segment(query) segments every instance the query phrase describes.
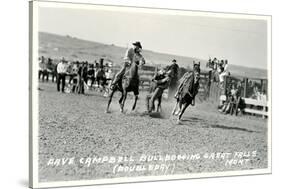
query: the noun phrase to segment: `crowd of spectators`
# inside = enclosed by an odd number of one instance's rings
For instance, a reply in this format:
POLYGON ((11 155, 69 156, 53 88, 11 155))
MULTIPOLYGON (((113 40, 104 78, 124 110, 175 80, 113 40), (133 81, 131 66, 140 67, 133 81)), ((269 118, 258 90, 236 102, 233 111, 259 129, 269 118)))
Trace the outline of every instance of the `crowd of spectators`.
POLYGON ((57 82, 57 92, 71 92, 81 94, 85 94, 85 87, 91 89, 92 89, 94 85, 101 90, 105 90, 107 83, 111 78, 111 71, 107 65, 104 65, 104 59, 101 58, 98 62, 94 60, 94 63, 90 63, 87 61, 68 61, 64 58, 61 58, 59 62, 55 63, 52 58, 46 58, 42 55, 39 59, 38 79, 44 82, 49 82, 49 76, 52 76, 52 82, 57 82))

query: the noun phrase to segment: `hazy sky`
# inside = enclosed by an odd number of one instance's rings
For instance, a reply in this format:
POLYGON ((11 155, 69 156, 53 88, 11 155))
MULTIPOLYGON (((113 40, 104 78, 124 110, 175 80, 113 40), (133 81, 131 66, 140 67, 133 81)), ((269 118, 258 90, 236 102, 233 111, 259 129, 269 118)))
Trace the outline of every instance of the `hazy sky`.
POLYGON ((253 20, 190 16, 166 15, 123 12, 118 12, 94 10, 84 10, 64 8, 39 8, 39 31, 47 32, 64 35, 69 35, 88 40, 109 44, 113 44, 125 47, 133 41, 141 41, 144 49, 160 52, 199 58, 207 60, 209 56, 221 59, 228 59, 230 64, 242 65, 250 67, 267 68, 267 25, 265 20, 253 20))

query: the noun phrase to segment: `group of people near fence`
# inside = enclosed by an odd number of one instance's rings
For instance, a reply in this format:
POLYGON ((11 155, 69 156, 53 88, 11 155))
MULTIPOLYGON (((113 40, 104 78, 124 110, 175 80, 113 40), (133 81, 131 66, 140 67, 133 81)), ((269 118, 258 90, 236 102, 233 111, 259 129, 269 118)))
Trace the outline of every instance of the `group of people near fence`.
POLYGON ((104 60, 102 57, 99 62, 95 61, 95 64, 91 64, 86 61, 67 61, 63 56, 60 60, 56 65, 51 58, 46 58, 42 55, 39 59, 39 64, 38 79, 46 83, 49 79, 49 75, 53 76, 52 77, 52 82, 56 81, 57 85, 57 91, 65 93, 66 88, 68 92, 71 92, 81 94, 85 94, 85 87, 90 87, 91 89, 95 83, 98 89, 104 90, 106 84, 109 79, 110 71, 107 66, 104 66, 104 60), (69 78, 67 83, 66 77, 69 78))
POLYGON ((211 59, 210 57, 206 65, 206 67, 210 69, 209 71, 210 77, 214 82, 218 77, 218 82, 220 82, 222 84, 224 81, 226 76, 230 75, 228 60, 227 59, 223 60, 223 59, 220 60, 215 57, 216 58, 211 59))
POLYGON ((240 82, 236 83, 232 83, 230 88, 227 88, 225 96, 226 96, 226 98, 222 105, 219 108, 219 112, 224 113, 222 114, 227 114, 236 115, 240 112, 238 111, 242 111, 241 100, 242 87, 240 82))
POLYGON ((262 85, 261 87, 261 84, 255 81, 250 81, 252 80, 248 81, 247 88, 247 97, 261 101, 265 101, 267 100, 266 91, 262 85))
POLYGON ((240 82, 236 83, 226 83, 226 86, 225 83, 226 77, 231 75, 230 74, 228 61, 227 59, 223 60, 224 59, 220 60, 215 57, 215 58, 211 59, 210 57, 205 67, 209 68, 209 87, 212 81, 213 82, 217 82, 219 83, 219 87, 224 91, 225 91, 225 97, 226 99, 222 102, 224 103, 219 106, 219 112, 223 113, 224 114, 233 114, 237 115, 239 110, 239 106, 241 102, 241 99, 242 87, 240 82))
POLYGON ((40 56, 42 57, 39 57, 39 64, 38 77, 39 81, 40 79, 44 82, 45 81, 49 81, 49 77, 51 74, 52 78, 52 82, 54 82, 57 76, 57 71, 56 66, 51 58, 45 58, 44 56, 40 56))

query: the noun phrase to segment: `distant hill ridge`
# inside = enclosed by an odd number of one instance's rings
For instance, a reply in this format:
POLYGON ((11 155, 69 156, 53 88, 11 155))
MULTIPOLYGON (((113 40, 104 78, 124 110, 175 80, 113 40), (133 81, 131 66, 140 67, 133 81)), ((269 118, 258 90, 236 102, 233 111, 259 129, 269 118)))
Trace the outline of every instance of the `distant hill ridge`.
MULTIPOLYGON (((110 45, 97 42, 89 41, 72 37, 67 35, 65 36, 43 32, 39 32, 39 55, 54 58, 59 58, 64 57, 68 60, 86 60, 90 62, 103 58, 108 61, 112 62, 116 65, 120 65, 126 50, 126 48, 124 47, 117 46, 113 44, 110 45)), ((207 60, 198 59, 198 58, 180 56, 176 55, 154 52, 150 50, 143 50, 142 54, 143 54, 148 64, 157 65, 166 65, 170 64, 172 59, 176 59, 180 67, 192 67, 192 60, 201 61, 201 67, 204 71, 207 60)), ((263 69, 255 68, 251 68, 242 66, 234 65, 230 63, 229 68, 232 75, 236 75, 244 77, 257 78, 267 78, 267 70, 263 69)))

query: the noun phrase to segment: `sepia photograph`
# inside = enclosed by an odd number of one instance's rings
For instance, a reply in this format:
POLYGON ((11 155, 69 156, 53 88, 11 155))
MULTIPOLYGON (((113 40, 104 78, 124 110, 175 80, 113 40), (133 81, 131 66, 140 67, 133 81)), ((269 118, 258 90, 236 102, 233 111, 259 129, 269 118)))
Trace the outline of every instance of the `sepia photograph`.
POLYGON ((271 172, 271 15, 258 15, 151 8, 37 1, 31 1, 30 6, 30 100, 30 186, 34 188, 148 181, 257 174, 267 174, 271 172))

